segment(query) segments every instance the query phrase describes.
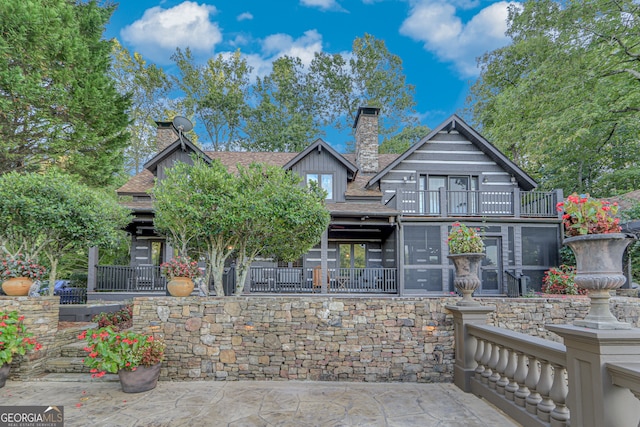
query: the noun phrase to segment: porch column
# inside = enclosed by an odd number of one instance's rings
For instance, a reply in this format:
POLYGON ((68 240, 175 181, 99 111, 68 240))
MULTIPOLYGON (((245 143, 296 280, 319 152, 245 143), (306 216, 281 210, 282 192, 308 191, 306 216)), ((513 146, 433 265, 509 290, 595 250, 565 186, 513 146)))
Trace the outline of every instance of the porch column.
POLYGON ((516 218, 520 218, 521 216, 521 193, 519 187, 514 187, 512 195, 513 199, 512 204, 513 209, 512 209, 514 217, 516 218))
POLYGON ((404 229, 401 222, 400 217, 398 217, 397 230, 398 235, 396 240, 397 244, 396 253, 396 278, 398 290, 398 294, 403 297, 404 293, 404 267, 405 263, 404 254, 404 229))
POLYGON ((635 425, 640 418, 640 406, 632 393, 627 389, 613 385, 611 377, 607 370, 607 363, 637 362, 640 357, 640 329, 636 328, 628 330, 602 330, 566 325, 545 325, 546 328, 562 337, 566 348, 569 389, 567 404, 571 412, 571 425, 587 427, 619 427, 635 425))
POLYGON ((91 292, 95 291, 97 282, 97 268, 99 257, 99 248, 96 246, 94 246, 89 249, 88 260, 87 292, 91 292))
POLYGON ((454 320, 455 346, 454 384, 467 393, 471 392, 470 378, 474 375, 477 364, 474 357, 476 351, 477 341, 475 338, 467 333, 466 325, 471 324, 478 324, 483 325, 487 324, 487 315, 496 310, 496 306, 492 305, 482 306, 467 306, 447 305, 444 307, 452 312, 454 320))
POLYGON ((321 293, 327 293, 328 291, 327 283, 328 273, 328 229, 325 229, 321 237, 321 293))
POLYGON ((169 262, 173 257, 174 250, 173 246, 166 241, 165 242, 165 250, 163 256, 163 261, 161 262, 169 262))

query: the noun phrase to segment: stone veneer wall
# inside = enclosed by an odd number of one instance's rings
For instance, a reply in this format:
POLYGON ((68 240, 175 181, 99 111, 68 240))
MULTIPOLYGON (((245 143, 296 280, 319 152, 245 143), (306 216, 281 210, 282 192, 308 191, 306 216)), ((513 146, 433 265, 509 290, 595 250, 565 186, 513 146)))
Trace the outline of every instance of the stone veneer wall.
MULTIPOLYGON (((274 380, 326 380, 373 381, 451 382, 454 359, 454 335, 452 317, 444 305, 456 303, 457 298, 370 298, 270 297, 252 296, 247 297, 205 298, 134 298, 134 329, 164 338, 167 344, 167 357, 161 372, 161 379, 274 380)), ((488 323, 515 331, 559 341, 559 337, 545 329, 543 325, 566 323, 586 315, 589 303, 587 297, 569 297, 565 298, 480 299, 481 303, 497 305, 496 313, 490 314, 488 323)), ((640 300, 636 298, 613 298, 612 306, 619 319, 640 327, 640 300)))
POLYGON ((37 298, 0 296, 0 311, 17 311, 21 315, 25 316, 24 323, 28 331, 33 333, 38 342, 42 345, 42 349, 38 351, 29 353, 24 356, 15 356, 11 365, 10 378, 16 380, 25 380, 36 377, 44 373, 44 364, 48 357, 54 357, 58 354, 53 354, 57 349, 55 343, 56 333, 58 329, 59 305, 59 297, 41 297, 37 298))

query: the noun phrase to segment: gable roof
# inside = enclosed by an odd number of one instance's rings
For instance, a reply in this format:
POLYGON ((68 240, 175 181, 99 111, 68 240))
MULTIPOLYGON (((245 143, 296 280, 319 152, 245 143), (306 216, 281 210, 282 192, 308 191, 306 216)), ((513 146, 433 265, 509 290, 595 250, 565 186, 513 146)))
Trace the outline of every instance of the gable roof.
POLYGON ((159 153, 147 162, 143 167, 155 174, 156 171, 159 164, 168 157, 175 151, 180 148, 184 151, 191 151, 208 163, 211 163, 211 159, 199 148, 183 135, 181 138, 179 137, 172 143, 166 147, 159 153))
POLYGON ((319 137, 316 141, 309 145, 306 149, 299 153, 282 167, 285 169, 290 169, 297 163, 307 156, 310 153, 315 150, 321 151, 325 150, 339 162, 344 165, 353 178, 359 169, 352 163, 330 146, 330 145, 320 138, 319 137))
POLYGON ((436 136, 439 132, 444 131, 448 132, 455 130, 464 136, 481 151, 501 167, 514 176, 519 185, 526 190, 531 190, 537 187, 537 183, 533 179, 514 163, 510 160, 498 149, 462 120, 459 116, 453 114, 418 142, 411 147, 383 169, 377 174, 367 183, 367 187, 371 187, 400 163, 436 136))

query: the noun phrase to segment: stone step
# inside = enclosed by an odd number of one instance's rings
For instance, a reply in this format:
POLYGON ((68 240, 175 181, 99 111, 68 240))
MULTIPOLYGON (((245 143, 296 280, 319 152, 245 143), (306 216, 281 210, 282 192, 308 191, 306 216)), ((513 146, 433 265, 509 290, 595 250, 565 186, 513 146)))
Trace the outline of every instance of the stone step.
POLYGON ((117 374, 107 374, 102 377, 98 378, 92 378, 90 373, 48 373, 44 375, 33 379, 33 381, 37 381, 64 382, 116 382, 120 380, 117 374))
POLYGON ((45 365, 45 373, 90 373, 90 368, 84 365, 83 361, 84 357, 58 357, 54 358, 49 358, 45 365))
POLYGON ((83 349, 88 345, 83 341, 78 341, 73 343, 65 345, 61 347, 61 352, 60 357, 67 357, 74 358, 78 357, 82 358, 86 356, 87 352, 83 349))

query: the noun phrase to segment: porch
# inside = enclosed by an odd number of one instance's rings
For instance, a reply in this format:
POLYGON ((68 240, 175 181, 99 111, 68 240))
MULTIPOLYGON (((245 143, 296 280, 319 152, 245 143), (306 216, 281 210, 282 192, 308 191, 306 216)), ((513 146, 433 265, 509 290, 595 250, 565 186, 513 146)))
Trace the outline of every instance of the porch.
MULTIPOLYGON (((251 267, 245 285, 245 293, 293 293, 297 294, 312 293, 322 293, 320 268, 285 267, 251 267)), ((135 294, 151 292, 165 294, 167 279, 161 275, 160 266, 105 266, 97 265, 96 270, 96 287, 89 291, 102 292, 125 292, 135 294)), ((355 294, 359 293, 380 294, 398 294, 397 268, 339 268, 327 270, 328 280, 326 290, 329 293, 355 294)), ((235 289, 235 271, 233 266, 224 270, 223 285, 226 294, 235 289)), ((212 280, 209 285, 209 294, 215 294, 212 280)))
POLYGON ((549 192, 533 191, 525 192, 515 188, 510 191, 481 191, 473 190, 465 191, 440 189, 438 190, 398 190, 397 195, 389 202, 404 214, 409 216, 460 217, 469 217, 486 216, 523 218, 527 217, 538 218, 556 218, 560 215, 556 210, 556 204, 564 199, 561 189, 549 192))

